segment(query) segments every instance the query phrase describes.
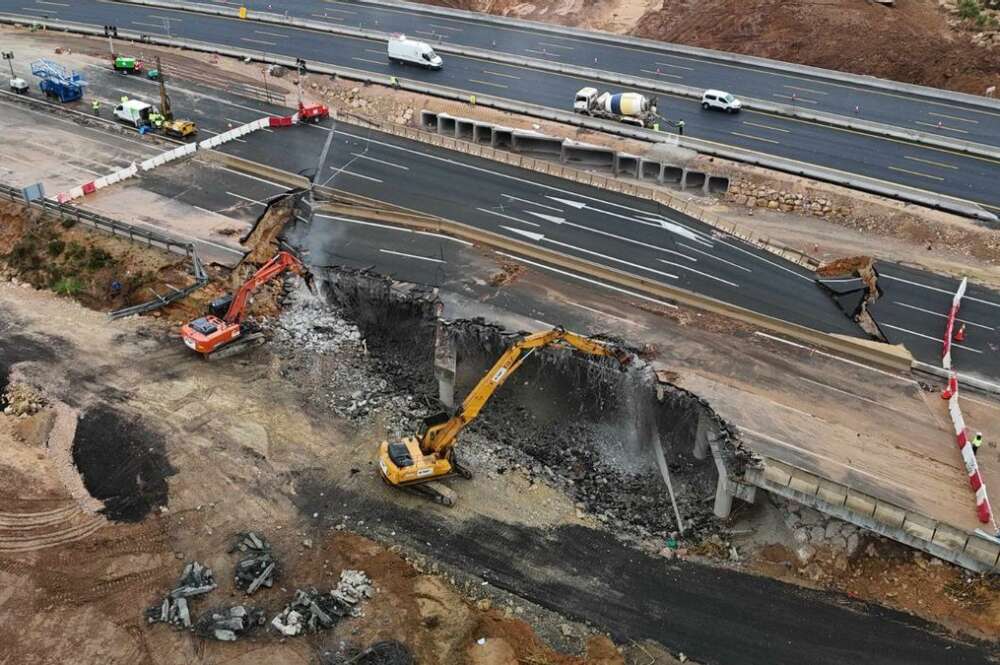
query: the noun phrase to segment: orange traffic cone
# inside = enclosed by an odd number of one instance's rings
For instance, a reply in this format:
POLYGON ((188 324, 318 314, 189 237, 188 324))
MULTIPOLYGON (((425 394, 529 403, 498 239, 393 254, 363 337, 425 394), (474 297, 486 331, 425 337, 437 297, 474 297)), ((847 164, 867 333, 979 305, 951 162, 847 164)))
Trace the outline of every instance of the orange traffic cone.
POLYGON ((963 342, 965 339, 965 330, 966 326, 963 322, 954 334, 953 338, 955 342, 963 342))

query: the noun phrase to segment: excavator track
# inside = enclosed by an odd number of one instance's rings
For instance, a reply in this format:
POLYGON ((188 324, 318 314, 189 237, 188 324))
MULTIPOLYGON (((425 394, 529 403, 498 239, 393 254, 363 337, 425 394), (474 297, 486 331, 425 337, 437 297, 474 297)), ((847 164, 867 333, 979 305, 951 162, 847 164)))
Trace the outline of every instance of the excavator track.
POLYGON ((205 359, 209 361, 214 361, 241 354, 253 348, 263 345, 266 340, 262 332, 248 334, 212 352, 205 355, 205 359))
POLYGON ((433 481, 414 485, 404 486, 407 490, 412 491, 432 500, 434 502, 447 507, 453 507, 457 501, 457 494, 447 486, 439 482, 433 481))

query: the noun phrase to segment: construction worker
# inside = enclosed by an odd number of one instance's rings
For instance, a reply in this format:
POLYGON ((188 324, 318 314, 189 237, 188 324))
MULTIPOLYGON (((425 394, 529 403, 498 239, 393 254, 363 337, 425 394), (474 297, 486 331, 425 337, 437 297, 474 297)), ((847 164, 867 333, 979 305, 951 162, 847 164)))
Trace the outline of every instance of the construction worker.
POLYGON ((963 322, 954 334, 953 338, 955 342, 965 342, 965 331, 966 327, 963 322))
POLYGON ((677 129, 680 136, 684 136, 684 131, 685 123, 683 120, 679 120, 677 124, 677 129))
POLYGON ((971 443, 974 455, 978 454, 978 451, 981 446, 983 441, 983 437, 981 432, 977 432, 973 439, 971 443))
POLYGON ((128 102, 128 98, 127 95, 122 95, 120 99, 121 104, 123 105, 127 103, 128 102))
POLYGON ((92 101, 92 110, 94 115, 99 117, 101 106, 101 104, 99 100, 96 99, 92 101))
POLYGON ((399 82, 397 77, 395 76, 390 76, 390 84, 395 88, 399 88, 399 82))

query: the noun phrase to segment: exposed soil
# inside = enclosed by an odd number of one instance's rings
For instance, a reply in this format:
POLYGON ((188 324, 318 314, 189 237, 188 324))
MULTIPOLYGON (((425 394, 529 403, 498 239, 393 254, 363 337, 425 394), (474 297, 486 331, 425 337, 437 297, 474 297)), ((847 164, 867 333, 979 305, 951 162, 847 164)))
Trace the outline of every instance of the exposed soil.
POLYGON ((893 7, 857 0, 829 0, 825 2, 770 0, 663 0, 659 3, 549 0, 519 1, 431 0, 427 3, 556 23, 608 30, 652 39, 745 54, 948 89, 980 94, 989 86, 1000 83, 1000 51, 975 44, 970 24, 950 27, 948 13, 932 0, 899 0, 893 7), (650 4, 649 11, 634 18, 623 5, 633 7, 650 4))

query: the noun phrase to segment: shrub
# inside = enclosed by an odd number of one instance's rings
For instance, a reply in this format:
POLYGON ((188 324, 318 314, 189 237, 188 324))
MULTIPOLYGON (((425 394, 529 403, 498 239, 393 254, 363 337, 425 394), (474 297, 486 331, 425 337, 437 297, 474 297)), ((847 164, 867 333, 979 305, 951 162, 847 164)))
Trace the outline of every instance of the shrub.
POLYGON ((83 284, 78 278, 70 276, 60 278, 53 286, 53 289, 57 294, 70 296, 78 293, 83 290, 83 284))
POLYGON ((103 249, 92 247, 90 250, 90 254, 87 263, 87 267, 91 270, 97 270, 107 266, 112 263, 112 256, 103 249))
POLYGON ((64 250, 66 246, 66 243, 60 239, 54 239, 49 241, 47 248, 49 255, 55 257, 59 256, 64 250))
POLYGON ((72 228, 76 224, 76 220, 71 217, 66 217, 61 220, 61 225, 66 229, 72 228))
POLYGON ((981 8, 978 0, 959 0, 957 7, 959 17, 963 19, 978 19, 981 13, 981 8))

